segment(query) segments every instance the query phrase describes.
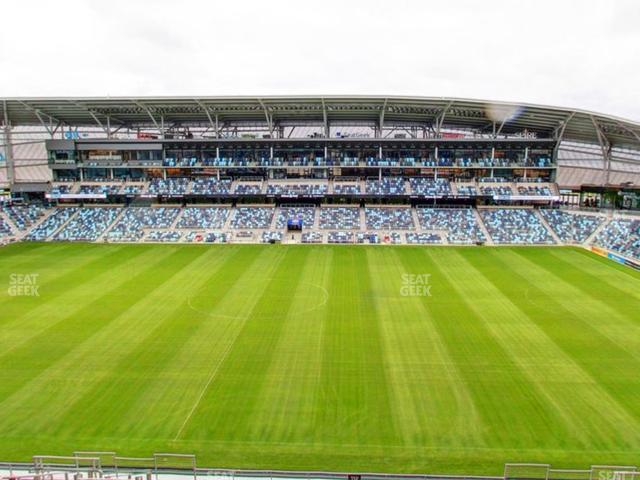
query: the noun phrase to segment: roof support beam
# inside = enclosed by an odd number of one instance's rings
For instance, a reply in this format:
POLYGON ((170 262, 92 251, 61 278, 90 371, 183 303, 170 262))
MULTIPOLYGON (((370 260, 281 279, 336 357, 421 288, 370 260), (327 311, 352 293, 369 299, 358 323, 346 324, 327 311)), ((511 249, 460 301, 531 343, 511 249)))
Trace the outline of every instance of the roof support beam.
POLYGON ((622 123, 616 120, 616 124, 624 130, 632 135, 639 143, 640 145, 640 134, 626 126, 622 123))
POLYGON ((323 113, 324 137, 329 139, 330 135, 330 129, 328 119, 328 114, 324 98, 321 98, 321 101, 323 113))
POLYGON ((273 118, 268 109, 264 103, 261 99, 258 99, 258 101, 262 108, 263 108, 269 132, 269 133, 273 138, 273 118))
POLYGON ((213 118, 212 118, 208 107, 201 102, 201 101, 197 99, 193 99, 202 109, 205 113, 208 119, 210 125, 214 130, 216 139, 219 138, 218 117, 217 113, 216 115, 215 113, 215 122, 213 118))
POLYGON ((18 100, 18 102, 30 111, 34 113, 40 122, 50 135, 53 135, 51 128, 47 124, 42 117, 42 115, 48 117, 50 123, 54 121, 61 123, 65 123, 63 122, 52 115, 49 114, 28 104, 24 101, 18 100))
POLYGON ((435 130, 436 134, 436 137, 440 138, 440 132, 447 112, 452 105, 453 104, 453 100, 447 103, 447 104, 434 119, 434 122, 436 126, 435 130))
POLYGON ((596 120, 591 114, 590 118, 594 126, 602 152, 603 158, 603 167, 604 185, 609 184, 610 173, 611 169, 611 144, 604 133, 601 127, 596 120))
POLYGON ((111 121, 114 120, 122 125, 126 123, 117 118, 110 116, 112 115, 102 113, 94 110, 81 103, 72 100, 68 100, 69 103, 83 110, 89 114, 100 128, 107 134, 107 138, 111 138, 111 121), (97 115, 101 115, 105 117, 106 121, 106 125, 99 119, 97 115))
POLYGON ((385 97, 379 116, 379 122, 378 126, 379 132, 379 137, 381 137, 383 132, 384 124, 385 113, 386 111, 388 99, 386 98, 385 97))
POLYGON ((161 137, 164 138, 164 135, 163 126, 160 125, 155 118, 151 110, 145 105, 140 102, 135 100, 131 100, 134 104, 146 112, 156 128, 160 133, 161 137))
POLYGON ((558 153, 561 143, 563 139, 566 128, 569 123, 574 116, 576 112, 572 112, 567 118, 562 121, 554 133, 554 135, 556 138, 556 143, 553 152, 552 161, 557 164, 558 158, 558 153))
POLYGON ((15 171, 13 159, 13 147, 11 139, 11 126, 8 113, 6 99, 3 102, 3 136, 5 159, 7 167, 7 179, 11 187, 15 180, 15 171))

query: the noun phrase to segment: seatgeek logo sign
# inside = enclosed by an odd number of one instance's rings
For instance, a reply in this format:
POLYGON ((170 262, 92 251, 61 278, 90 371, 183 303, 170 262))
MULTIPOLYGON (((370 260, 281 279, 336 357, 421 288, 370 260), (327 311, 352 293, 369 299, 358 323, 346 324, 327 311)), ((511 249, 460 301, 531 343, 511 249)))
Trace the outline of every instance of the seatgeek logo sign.
POLYGON ((14 297, 23 296, 40 297, 38 281, 39 274, 35 273, 25 274, 12 273, 9 277, 8 295, 14 297))
POLYGON ((431 297, 431 287, 430 280, 431 274, 401 274, 401 280, 400 295, 404 297, 431 297))

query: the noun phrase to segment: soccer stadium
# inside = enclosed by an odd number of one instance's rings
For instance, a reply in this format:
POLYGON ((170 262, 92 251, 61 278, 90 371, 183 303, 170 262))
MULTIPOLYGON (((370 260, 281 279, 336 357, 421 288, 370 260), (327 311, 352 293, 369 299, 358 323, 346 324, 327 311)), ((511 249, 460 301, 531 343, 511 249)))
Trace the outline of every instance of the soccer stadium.
POLYGON ((300 479, 449 478, 556 480, 638 480, 640 448, 640 123, 606 114, 570 108, 443 97, 361 96, 170 97, 104 97, 9 97, 0 99, 0 243, 0 463, 0 472, 41 480, 91 478, 279 478, 300 479))

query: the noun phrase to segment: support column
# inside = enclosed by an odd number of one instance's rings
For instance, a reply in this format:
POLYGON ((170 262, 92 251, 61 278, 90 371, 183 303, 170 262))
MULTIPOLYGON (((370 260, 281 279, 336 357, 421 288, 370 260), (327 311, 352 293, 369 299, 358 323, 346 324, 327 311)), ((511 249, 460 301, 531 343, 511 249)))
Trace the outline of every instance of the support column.
POLYGON ((8 122, 5 109, 5 124, 3 130, 3 138, 5 159, 7 171, 7 179, 10 186, 12 186, 15 181, 15 169, 13 155, 13 147, 12 142, 11 127, 8 122))

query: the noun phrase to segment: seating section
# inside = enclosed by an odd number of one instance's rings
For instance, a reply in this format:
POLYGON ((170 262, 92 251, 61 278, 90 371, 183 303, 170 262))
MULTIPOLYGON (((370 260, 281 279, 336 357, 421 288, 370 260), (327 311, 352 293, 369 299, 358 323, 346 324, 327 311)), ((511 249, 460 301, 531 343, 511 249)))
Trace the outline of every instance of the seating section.
POLYGON ((633 219, 617 218, 611 220, 599 233, 594 242, 595 244, 603 247, 623 255, 640 259, 640 219, 633 219))
POLYGON ((412 194, 414 195, 431 197, 442 196, 447 196, 452 194, 450 182, 446 179, 434 179, 419 177, 414 177, 409 179, 412 194))
POLYGON ((378 244, 382 243, 389 244, 398 244, 402 243, 402 237, 400 233, 396 232, 387 232, 383 233, 373 232, 357 232, 355 239, 356 243, 363 244, 378 244))
POLYGON ((322 243, 322 234, 319 232, 303 232, 302 236, 301 237, 301 242, 304 243, 322 243))
POLYGON ((236 229, 266 229, 270 227, 274 213, 274 209, 270 207, 237 207, 231 222, 231 228, 236 229))
POLYGON ((354 233, 350 231, 329 231, 327 238, 327 242, 331 244, 337 244, 354 243, 354 233))
POLYGON ((24 239, 34 241, 44 241, 52 235, 76 213, 77 209, 76 207, 69 207, 67 208, 60 208, 55 211, 41 223, 31 230, 24 239))
POLYGON ((604 217, 574 213, 558 210, 541 209, 540 212, 561 241, 567 243, 584 243, 596 230, 604 221, 604 217))
POLYGON ((75 216, 56 233, 53 239, 59 241, 95 241, 100 237, 115 220, 123 209, 116 207, 96 207, 94 208, 80 208, 75 216))
POLYGON ((356 235, 356 243, 363 244, 380 244, 380 237, 378 233, 374 232, 358 232, 356 235))
POLYGON ((320 209, 320 217, 319 221, 321 229, 360 230, 360 212, 358 207, 328 207, 320 209))
POLYGON ((169 178, 165 179, 157 178, 150 181, 148 189, 148 194, 159 195, 186 195, 189 184, 189 178, 169 178))
POLYGON ((477 190, 475 186, 473 185, 465 184, 461 184, 456 186, 457 194, 461 196, 477 196, 477 190))
POLYGON ((334 186, 333 190, 335 195, 361 195, 361 189, 359 184, 355 183, 338 182, 334 182, 334 186))
POLYGON ((121 193, 125 195, 137 195, 142 193, 144 189, 143 185, 133 184, 127 184, 129 185, 124 185, 121 190, 121 193))
POLYGON ((196 228, 205 229, 220 229, 224 226, 230 211, 228 207, 184 207, 182 211, 181 215, 176 226, 180 229, 192 229, 196 228))
POLYGON ((517 187, 518 191, 518 195, 529 196, 551 196, 554 194, 548 186, 526 185, 527 186, 518 185, 517 187))
POLYGON ((302 220, 303 228, 308 228, 313 226, 315 222, 315 207, 281 207, 279 210, 276 225, 277 230, 286 228, 289 220, 302 220))
POLYGON ((218 180, 214 177, 201 177, 194 179, 191 185, 191 195, 229 195, 231 188, 231 180, 226 179, 218 180))
POLYGON ((366 228, 376 230, 411 230, 415 228, 410 208, 380 207, 381 208, 367 207, 365 210, 366 228))
POLYGON ((259 183, 252 182, 254 183, 237 183, 233 192, 237 195, 257 195, 261 194, 262 189, 262 185, 259 183))
POLYGON ((171 243, 179 241, 183 233, 173 230, 150 230, 145 238, 145 241, 152 242, 167 242, 171 243))
POLYGON ((119 193, 121 186, 117 184, 81 184, 78 193, 83 194, 89 194, 98 195, 103 194, 110 195, 119 193))
POLYGON ((494 242, 500 244, 553 244, 554 240, 550 233, 540 220, 532 209, 485 209, 480 212, 483 221, 494 242))
POLYGON ((493 196, 513 196, 513 191, 510 186, 494 185, 492 186, 480 186, 480 190, 482 195, 493 196))
POLYGON ((27 206, 4 206, 2 209, 17 228, 20 231, 24 231, 29 228, 45 215, 46 210, 42 207, 38 205, 29 205, 27 206))
POLYGON ((281 231, 263 231, 261 239, 262 243, 279 242, 281 242, 283 238, 283 232, 281 231))
POLYGON ((180 208, 170 207, 133 207, 125 210, 114 226, 110 229, 106 235, 106 239, 114 241, 139 241, 144 235, 144 229, 154 229, 169 228, 176 219, 180 212, 180 208))
POLYGON ((328 188, 327 183, 302 183, 298 184, 284 183, 269 183, 267 186, 267 195, 288 196, 323 196, 327 194, 328 188))
POLYGON ((392 177, 394 178, 384 178, 380 180, 367 180, 365 186, 367 195, 384 196, 406 195, 405 183, 403 178, 392 177))
POLYGON ((73 184, 58 184, 52 186, 50 193, 53 195, 67 194, 71 193, 71 191, 73 184))
POLYGON ((218 243, 230 241, 284 241, 289 219, 303 220, 302 243, 404 243, 418 245, 441 244, 470 244, 492 240, 497 244, 548 245, 556 242, 582 244, 599 232, 593 243, 626 256, 640 257, 640 217, 616 218, 608 223, 602 215, 555 209, 511 208, 447 208, 419 207, 414 210, 407 206, 335 206, 317 207, 308 205, 275 207, 269 206, 242 206, 134 207, 108 206, 56 207, 49 213, 41 206, 3 206, 0 218, 0 240, 20 231, 26 232, 25 240, 88 241, 103 240, 121 242, 147 241, 152 242, 191 242, 218 243))
POLYGON ((433 233, 406 233, 405 236, 407 244, 422 244, 420 245, 429 244, 439 244, 443 243, 443 239, 439 234, 433 233))
POLYGON ((12 236, 13 235, 13 231, 9 224, 3 219, 5 218, 0 217, 0 239, 1 239, 12 236))
POLYGON ((472 209, 468 208, 464 209, 432 208, 418 208, 417 213, 421 228, 425 230, 441 230, 446 232, 446 237, 449 243, 458 244, 468 244, 487 240, 477 221, 472 209))

